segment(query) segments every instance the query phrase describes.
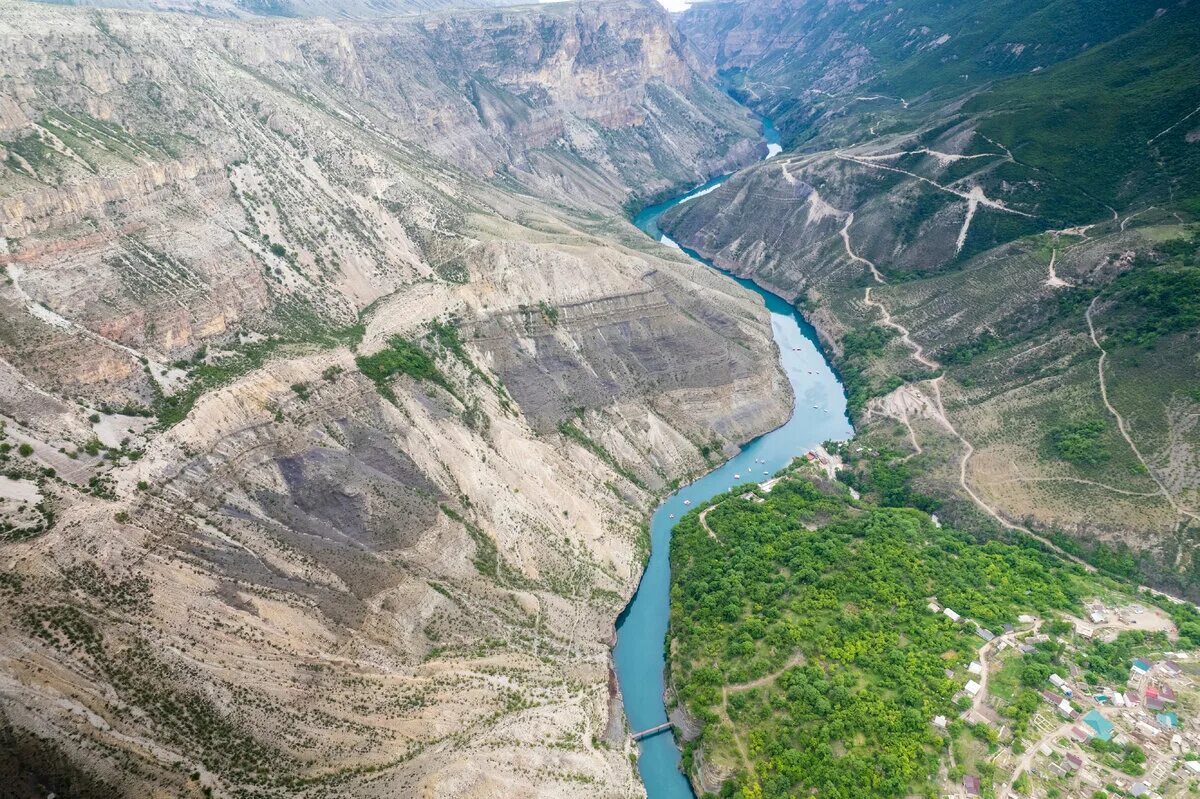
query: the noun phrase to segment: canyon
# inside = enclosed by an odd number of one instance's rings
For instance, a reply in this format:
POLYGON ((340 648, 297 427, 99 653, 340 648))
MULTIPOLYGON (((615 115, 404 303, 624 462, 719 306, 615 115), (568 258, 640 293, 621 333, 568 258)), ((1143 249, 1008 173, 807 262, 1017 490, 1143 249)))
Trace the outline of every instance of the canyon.
MULTIPOLYGON (((916 519, 904 551, 1002 541, 1067 587, 1082 573, 1200 599, 1200 396, 1197 325, 1197 3, 962 3, 817 0, 713 0, 672 16, 651 0, 617 0, 525 6, 433 0, 330 3, 319 0, 94 0, 71 6, 0 0, 0 779, 17 796, 686 797, 671 735, 638 745, 629 726, 675 722, 686 774, 705 791, 726 791, 755 771, 738 736, 708 741, 731 723, 728 691, 711 719, 691 667, 712 659, 717 626, 661 633, 685 592, 698 619, 713 615, 698 589, 670 582, 676 513, 695 554, 763 504, 788 520, 787 497, 811 478, 801 538, 819 529, 823 506, 840 518, 916 519), (708 524, 693 511, 712 496, 782 468, 786 491, 738 494, 708 524), (632 633, 643 659, 631 658, 616 634, 642 602, 655 618, 632 633), (854 435, 812 475, 791 458, 854 435)), ((735 686, 765 687, 800 661, 777 654, 740 664, 735 686)), ((757 582, 752 614, 778 620, 757 582)), ((730 664, 759 645, 730 637, 730 664)))
POLYGON ((626 2, 437 14, 367 23, 308 20, 215 21, 189 15, 55 7, 6 0, 0 8, 2 127, 0 222, 7 279, 0 289, 5 532, 0 647, 5 781, 22 795, 433 796, 635 796, 641 792, 608 669, 612 623, 634 588, 647 551, 646 516, 662 491, 787 419, 791 391, 777 364, 765 309, 753 294, 649 239, 622 220, 621 206, 753 161, 762 150, 758 123, 724 94, 657 5, 626 2))

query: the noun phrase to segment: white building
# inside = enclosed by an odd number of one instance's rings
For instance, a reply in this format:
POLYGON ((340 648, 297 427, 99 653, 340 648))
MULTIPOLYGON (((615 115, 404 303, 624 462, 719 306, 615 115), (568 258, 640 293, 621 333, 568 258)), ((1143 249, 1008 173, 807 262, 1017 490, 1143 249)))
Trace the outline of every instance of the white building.
POLYGON ((964 689, 969 695, 973 697, 977 695, 981 688, 981 686, 973 680, 968 680, 964 688, 964 689))
POLYGON ((961 618, 959 614, 949 608, 944 608, 942 613, 953 621, 956 622, 960 622, 961 618))
POLYGON ((977 675, 981 675, 983 670, 982 665, 977 661, 972 661, 968 667, 968 671, 972 674, 977 675))

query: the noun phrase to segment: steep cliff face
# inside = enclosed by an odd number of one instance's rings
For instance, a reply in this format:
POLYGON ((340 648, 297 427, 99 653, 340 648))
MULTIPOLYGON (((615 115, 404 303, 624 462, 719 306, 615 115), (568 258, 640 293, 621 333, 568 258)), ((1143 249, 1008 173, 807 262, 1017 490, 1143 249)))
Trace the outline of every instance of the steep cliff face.
MULTIPOLYGON (((1194 384, 1173 365, 1194 362, 1195 334, 1170 325, 1136 345, 1128 321, 1187 313, 1137 304, 1124 287, 1157 285, 1194 268, 1194 236, 1200 152, 1191 133, 1200 96, 1192 40, 1200 29, 1196 5, 1106 4, 1102 14, 1065 4, 925 4, 786 2, 767 10, 755 3, 701 4, 680 25, 757 108, 778 115, 792 151, 742 172, 718 190, 678 209, 663 222, 672 237, 801 303, 840 362, 864 440, 896 450, 929 493, 953 498, 955 511, 1030 530, 1171 589, 1196 594, 1194 546, 1200 444, 1183 408, 1195 408, 1194 384), (1085 455, 1060 446, 1064 435, 1088 429, 1094 450, 1085 455), (1160 363, 1160 378, 1149 378, 1142 357, 1160 363)), ((1172 308, 1192 307, 1194 289, 1170 290, 1172 308)))
POLYGON ((25 795, 163 796, 631 796, 640 792, 609 683, 607 638, 645 557, 642 523, 657 491, 706 465, 706 456, 783 422, 790 402, 761 304, 733 284, 646 240, 620 216, 619 202, 751 157, 755 126, 711 84, 658 9, 623 3, 349 23, 235 21, 0 3, 0 255, 8 278, 0 288, 0 460, 0 559, 0 740, 19 757, 0 759, 4 780, 25 795))

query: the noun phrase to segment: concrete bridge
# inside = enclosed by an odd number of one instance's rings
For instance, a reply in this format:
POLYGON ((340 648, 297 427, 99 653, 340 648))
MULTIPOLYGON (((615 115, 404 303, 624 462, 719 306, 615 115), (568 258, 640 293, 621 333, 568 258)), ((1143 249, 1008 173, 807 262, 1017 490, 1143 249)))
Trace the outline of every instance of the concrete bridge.
POLYGON ((673 722, 668 721, 656 726, 639 731, 633 732, 632 736, 635 741, 639 741, 667 730, 673 728, 673 722))

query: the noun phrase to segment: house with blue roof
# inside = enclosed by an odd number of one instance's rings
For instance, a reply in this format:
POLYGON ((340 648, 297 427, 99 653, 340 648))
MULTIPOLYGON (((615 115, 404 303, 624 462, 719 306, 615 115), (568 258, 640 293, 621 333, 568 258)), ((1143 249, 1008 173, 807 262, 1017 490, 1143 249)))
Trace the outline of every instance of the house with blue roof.
POLYGON ((1106 742, 1110 740, 1115 726, 1095 709, 1091 709, 1082 719, 1095 733, 1095 737, 1102 741, 1106 742))

